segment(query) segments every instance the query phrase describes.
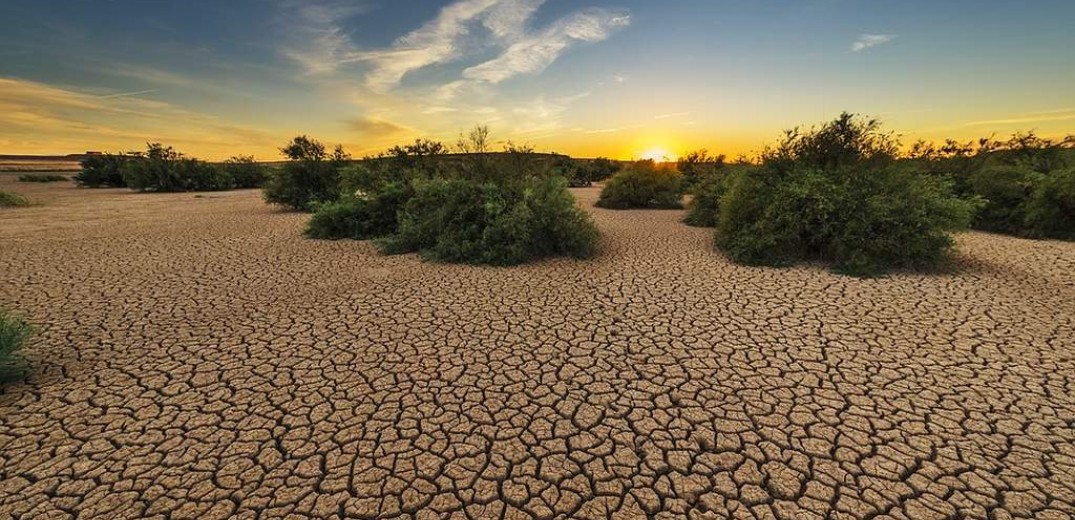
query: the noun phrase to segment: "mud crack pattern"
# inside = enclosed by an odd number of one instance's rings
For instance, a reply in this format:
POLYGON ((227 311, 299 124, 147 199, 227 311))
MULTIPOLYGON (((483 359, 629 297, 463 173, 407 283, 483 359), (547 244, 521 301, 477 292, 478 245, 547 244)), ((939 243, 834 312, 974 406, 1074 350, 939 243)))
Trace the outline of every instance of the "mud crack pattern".
MULTIPOLYGON (((602 256, 591 262, 557 260, 509 270, 421 263, 415 256, 380 257, 368 243, 309 242, 299 237, 305 216, 273 211, 253 191, 206 195, 148 195, 6 184, 47 204, 0 214, 0 306, 24 310, 42 329, 28 354, 36 370, 27 382, 5 386, 0 397, 0 513, 16 518, 685 518, 790 519, 1071 518, 1075 510, 1075 244, 1027 241, 977 233, 961 235, 961 271, 937 275, 901 274, 872 281, 841 277, 814 266, 780 270, 735 266, 709 247, 709 232, 680 225, 681 211, 619 212, 593 210, 606 242, 602 256)), ((596 199, 596 189, 574 190, 586 208, 596 199)))

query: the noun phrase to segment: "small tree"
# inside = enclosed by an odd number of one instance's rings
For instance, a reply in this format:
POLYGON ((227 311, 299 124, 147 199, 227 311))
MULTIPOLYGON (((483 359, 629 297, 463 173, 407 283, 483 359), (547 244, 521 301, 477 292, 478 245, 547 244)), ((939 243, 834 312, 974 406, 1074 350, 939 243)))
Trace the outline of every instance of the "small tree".
POLYGON ((289 161, 265 183, 263 194, 267 202, 282 205, 298 211, 310 211, 320 204, 336 200, 340 194, 340 168, 349 157, 341 146, 337 146, 331 156, 327 155, 325 145, 304 135, 296 137, 285 147, 281 148, 281 152, 289 161))

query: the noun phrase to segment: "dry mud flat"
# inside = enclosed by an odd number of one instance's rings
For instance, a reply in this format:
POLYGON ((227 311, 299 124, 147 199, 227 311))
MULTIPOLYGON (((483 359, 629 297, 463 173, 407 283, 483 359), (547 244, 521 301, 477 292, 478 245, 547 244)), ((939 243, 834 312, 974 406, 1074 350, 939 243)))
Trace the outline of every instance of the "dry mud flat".
MULTIPOLYGON (((43 329, 28 353, 36 369, 28 382, 5 386, 0 397, 0 514, 24 518, 340 518, 1013 518, 1069 519, 1075 508, 1075 244, 1027 241, 973 232, 960 237, 963 269, 956 273, 861 280, 837 276, 815 267, 776 270, 735 266, 709 248, 709 232, 680 225, 681 212, 593 212, 607 242, 602 256, 590 262, 559 260, 508 270, 423 263, 413 256, 382 257, 367 243, 310 242, 299 237, 305 216, 273 211, 252 191, 214 194, 138 195, 122 190, 77 190, 69 184, 30 186, 2 179, 0 185, 46 204, 0 213, 0 306, 21 309, 43 329)), ((574 192, 588 208, 598 193, 587 189, 574 192)))

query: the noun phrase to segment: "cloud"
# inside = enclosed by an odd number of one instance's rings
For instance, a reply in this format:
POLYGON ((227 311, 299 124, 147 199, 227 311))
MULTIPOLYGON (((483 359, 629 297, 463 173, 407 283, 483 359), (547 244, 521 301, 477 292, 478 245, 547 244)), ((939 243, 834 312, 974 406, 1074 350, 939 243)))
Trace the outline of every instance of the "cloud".
POLYGON ((851 52, 858 52, 880 45, 890 42, 896 38, 896 35, 880 34, 863 34, 852 45, 850 49, 851 52))
POLYGON ((99 99, 109 99, 125 97, 133 97, 158 92, 158 89, 146 89, 148 90, 143 90, 131 92, 124 92, 98 96, 99 99))
POLYGON ((1069 109, 1054 110, 1037 112, 1032 112, 1025 115, 1015 117, 1000 119, 976 121, 966 123, 962 126, 999 126, 1062 121, 1075 120, 1075 110, 1069 109))
POLYGON ((409 127, 389 121, 384 119, 372 117, 362 117, 348 121, 348 127, 352 130, 360 134, 374 136, 382 138, 385 137, 403 135, 414 133, 413 129, 409 127))
MULTIPOLYGON (((341 27, 345 17, 354 14, 307 6, 300 10, 300 18, 306 23, 300 32, 306 41, 301 45, 284 48, 283 54, 299 63, 310 75, 334 74, 343 64, 365 65, 364 81, 367 88, 378 93, 385 93, 397 87, 407 74, 430 66, 449 63, 488 51, 489 47, 501 49, 500 56, 465 69, 462 75, 469 82, 481 81, 496 84, 516 75, 540 73, 573 45, 580 42, 597 42, 606 39, 616 30, 628 26, 630 19, 628 12, 603 9, 588 9, 565 16, 538 30, 530 29, 530 23, 545 0, 458 0, 441 9, 438 15, 415 30, 397 39, 389 49, 360 50, 341 27)), ((457 82, 442 86, 442 97, 448 98, 466 85, 457 82)))
POLYGON ((124 150, 140 148, 146 141, 161 140, 184 148, 193 147, 220 159, 236 152, 236 146, 245 153, 255 151, 272 153, 280 137, 259 129, 233 124, 215 116, 189 111, 171 104, 137 97, 140 92, 126 92, 110 95, 80 91, 17 78, 0 77, 0 127, 6 130, 0 143, 7 151, 19 153, 49 153, 79 151, 87 149, 124 150))
POLYGON ((463 76, 467 79, 498 83, 517 75, 539 73, 543 71, 565 52, 574 42, 598 42, 607 39, 615 30, 628 26, 630 22, 630 14, 604 9, 591 9, 562 18, 543 30, 526 35, 508 47, 499 57, 465 70, 463 76))

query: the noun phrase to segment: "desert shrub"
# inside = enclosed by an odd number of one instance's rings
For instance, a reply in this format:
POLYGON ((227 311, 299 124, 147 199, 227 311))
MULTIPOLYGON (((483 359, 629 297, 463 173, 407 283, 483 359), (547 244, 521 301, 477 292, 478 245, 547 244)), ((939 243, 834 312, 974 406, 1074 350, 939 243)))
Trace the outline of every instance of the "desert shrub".
POLYGON ((259 163, 251 156, 236 156, 229 159, 220 165, 221 170, 231 187, 238 189, 250 189, 262 187, 268 175, 268 171, 267 167, 259 163))
POLYGON ((39 183, 45 183, 60 182, 69 180, 67 176, 50 174, 45 175, 33 174, 25 174, 20 176, 16 179, 20 182, 39 183))
POLYGON ((583 167, 586 171, 587 178, 592 182, 602 182, 607 180, 622 170, 622 166, 619 162, 603 157, 599 157, 585 163, 583 167))
POLYGON ((30 205, 30 201, 24 197, 20 195, 6 191, 0 190, 0 207, 22 207, 30 205))
POLYGON ((6 382, 24 377, 26 373, 26 366, 25 361, 22 357, 20 351, 29 339, 33 332, 32 328, 27 322, 0 309, 0 382, 6 382))
POLYGON ((699 150, 686 154, 677 161, 677 169, 683 176, 684 185, 689 189, 702 180, 721 171, 725 167, 726 157, 725 155, 710 156, 706 150, 699 150))
POLYGON ((231 188, 231 180, 224 171, 207 162, 185 157, 173 148, 159 143, 149 143, 146 152, 125 162, 121 169, 125 184, 132 189, 145 192, 178 192, 227 190, 231 188))
POLYGON ((652 161, 639 161, 612 177, 605 185, 596 206, 604 208, 613 209, 632 209, 636 208, 665 209, 681 208, 683 191, 682 177, 677 171, 659 167, 652 161))
POLYGON ((399 233, 381 242, 383 250, 388 253, 420 252, 426 258, 449 262, 500 265, 514 265, 549 256, 591 257, 596 249, 598 232, 587 214, 577 207, 562 178, 548 176, 494 183, 461 178, 421 180, 414 181, 414 194, 399 213, 399 233))
POLYGON ((388 236, 396 233, 398 229, 397 214, 409 197, 406 185, 395 183, 382 187, 376 194, 359 194, 336 201, 318 205, 305 232, 307 238, 337 240, 343 239, 364 240, 388 236))
POLYGON ((1044 178, 1036 187, 1026 206, 1025 213, 1025 224, 1029 235, 1042 238, 1075 239, 1075 167, 1070 167, 1065 169, 1054 171, 1044 178))
POLYGON ((893 268, 930 268, 943 261, 954 243, 948 232, 968 226, 978 204, 953 196, 950 182, 895 163, 895 145, 889 134, 881 134, 875 121, 863 121, 846 114, 817 130, 788 132, 779 148, 765 152, 762 167, 745 172, 721 201, 715 243, 735 261, 758 265, 786 265, 803 260, 821 260, 833 263, 837 271, 863 276, 876 275, 893 268))
POLYGON ((727 168, 697 178, 690 190, 692 196, 684 222, 690 226, 701 227, 716 227, 719 214, 721 201, 741 174, 741 170, 732 170, 727 168))
POLYGON ((1017 234, 1023 231, 1026 220, 1027 205, 1036 188, 1045 176, 1026 167, 1015 166, 993 165, 974 172, 969 179, 970 186, 973 193, 983 198, 985 202, 974 221, 974 227, 987 231, 1017 234))
POLYGON ((331 156, 327 153, 323 144, 306 136, 298 136, 280 151, 290 160, 285 164, 268 179, 263 188, 263 194, 266 201, 300 211, 310 211, 319 204, 330 202, 340 198, 340 169, 348 158, 339 146, 331 156))
POLYGON ((567 182, 569 187, 575 188, 588 187, 592 185, 592 181, 590 177, 591 170, 568 156, 558 155, 553 159, 551 167, 554 174, 564 178, 567 182))
POLYGON ((80 163, 82 170, 75 176, 75 180, 80 186, 93 188, 106 187, 125 187, 126 183, 123 177, 123 168, 126 163, 131 160, 132 156, 124 154, 104 154, 85 157, 80 163))

